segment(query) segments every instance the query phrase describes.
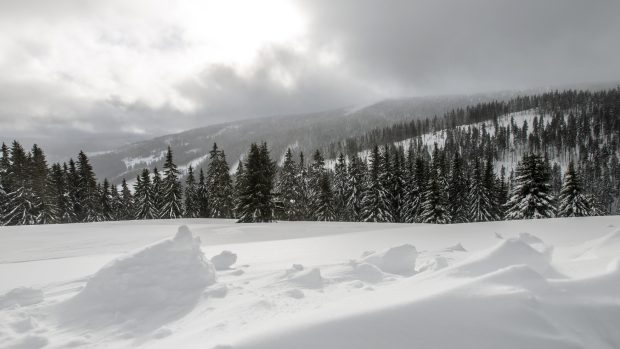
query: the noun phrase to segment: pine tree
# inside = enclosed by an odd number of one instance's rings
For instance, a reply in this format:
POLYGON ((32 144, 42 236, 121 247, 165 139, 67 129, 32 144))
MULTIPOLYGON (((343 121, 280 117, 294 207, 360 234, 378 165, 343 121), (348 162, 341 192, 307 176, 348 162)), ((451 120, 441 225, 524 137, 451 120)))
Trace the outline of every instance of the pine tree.
POLYGON ((241 203, 241 198, 243 194, 245 189, 246 177, 245 168, 243 162, 240 158, 235 174, 234 179, 234 189, 233 187, 234 195, 234 202, 233 200, 234 206, 235 218, 239 218, 240 207, 241 203))
POLYGON ((363 217, 363 201, 366 190, 366 181, 367 171, 365 162, 358 156, 352 158, 348 168, 348 180, 346 208, 349 219, 353 221, 362 221, 363 217))
POLYGON ((134 202, 134 197, 129 188, 124 177, 121 184, 121 202, 120 207, 121 209, 119 219, 126 220, 130 220, 135 219, 136 216, 134 202))
POLYGON ((380 176, 381 174, 381 155, 378 146, 375 145, 371 154, 369 170, 367 182, 367 187, 362 204, 362 220, 368 222, 390 222, 393 218, 390 210, 387 190, 383 187, 380 176))
POLYGON ((310 218, 313 220, 317 220, 316 212, 318 212, 320 206, 322 205, 320 193, 321 193, 320 182, 322 177, 325 172, 325 161, 320 151, 316 150, 313 156, 313 160, 309 167, 308 172, 308 194, 310 209, 310 218))
POLYGON ((27 155, 21 145, 16 141, 14 141, 11 148, 10 164, 7 176, 11 182, 11 191, 7 195, 6 208, 3 215, 2 221, 4 225, 19 225, 36 224, 37 220, 36 203, 36 199, 32 189, 30 170, 32 161, 31 156, 27 155))
POLYGON ((152 173, 152 177, 151 184, 150 188, 152 197, 152 208, 155 213, 157 218, 166 218, 161 216, 164 211, 164 194, 165 190, 161 175, 157 168, 158 167, 154 167, 152 173))
POLYGON ((137 177, 134 189, 135 195, 134 193, 135 213, 135 219, 155 219, 159 217, 154 206, 154 201, 150 176, 148 169, 143 169, 142 174, 137 177))
POLYGON ((198 218, 200 214, 200 205, 198 195, 198 189, 195 180, 191 164, 188 169, 188 173, 186 179, 186 183, 184 199, 184 203, 185 211, 184 216, 187 218, 198 218))
POLYGON ((233 184, 230 175, 230 169, 225 156, 224 152, 218 149, 217 144, 214 143, 213 148, 210 152, 210 161, 206 176, 207 186, 209 190, 209 199, 211 214, 214 218, 229 218, 233 217, 233 202, 232 198, 233 190, 233 184))
POLYGON ((515 182, 512 186, 510 198, 507 204, 507 210, 506 217, 509 219, 526 219, 549 218, 554 217, 555 213, 555 209, 553 199, 551 195, 550 176, 542 158, 538 155, 532 154, 525 154, 517 167, 515 182))
POLYGON ((300 152, 300 158, 298 166, 297 179, 298 188, 297 192, 295 210, 297 214, 296 220, 307 220, 311 219, 310 202, 310 184, 308 172, 304 159, 304 155, 303 152, 300 152))
POLYGON ((333 204, 335 220, 342 221, 347 221, 351 220, 347 208, 348 194, 350 190, 347 170, 346 157, 340 152, 334 170, 334 185, 333 204))
POLYGON ((164 178, 162 183, 163 189, 162 193, 163 193, 162 199, 163 201, 162 210, 160 213, 160 218, 169 219, 182 218, 182 189, 178 178, 180 173, 173 161, 173 156, 170 146, 168 148, 164 165, 164 178))
POLYGON ((104 181, 99 190, 99 199, 97 221, 109 221, 113 219, 112 197, 110 189, 110 185, 106 177, 104 181))
MULTIPOLYGON (((197 199, 199 207, 199 218, 206 218, 210 217, 210 212, 208 194, 208 190, 204 173, 201 167, 199 174, 199 179, 197 191, 197 199)), ((239 165, 242 166, 241 162, 239 165)))
POLYGON ((563 185, 560 193, 558 215, 560 217, 578 217, 589 216, 591 212, 590 202, 583 193, 582 185, 576 172, 572 161, 570 161, 564 177, 563 185))
POLYGON ((452 161, 450 178, 448 188, 448 209, 452 218, 452 223, 463 223, 468 221, 467 203, 468 201, 468 185, 466 176, 463 170, 463 163, 459 152, 455 152, 452 161))
POLYGON ((92 222, 97 221, 98 213, 98 199, 97 184, 94 172, 88 158, 84 152, 80 151, 78 155, 77 168, 78 185, 77 190, 77 204, 80 208, 81 217, 79 217, 80 221, 87 222, 92 222))
POLYGON ((48 187, 56 209, 56 214, 55 221, 62 223, 68 223, 73 222, 75 218, 72 209, 72 204, 70 200, 68 186, 66 180, 66 175, 62 167, 58 163, 52 164, 52 166, 48 182, 48 187))
POLYGON ((434 165, 431 169, 428 184, 423 196, 424 199, 421 206, 420 220, 425 223, 447 224, 451 222, 451 219, 447 204, 447 198, 444 192, 441 179, 440 168, 434 165))
POLYGON ((421 217, 423 197, 427 184, 427 163, 422 156, 417 156, 415 160, 415 165, 413 169, 413 173, 409 174, 409 179, 405 186, 405 203, 403 220, 408 223, 421 222, 421 217))
POLYGON ((284 161, 280 173, 276 187, 278 192, 279 200, 282 204, 282 211, 280 217, 286 220, 293 220, 297 218, 297 203, 296 201, 298 193, 297 194, 298 186, 297 165, 293 159, 290 147, 285 154, 284 161))
POLYGON ((72 215, 72 222, 82 222, 83 213, 84 211, 80 204, 79 174, 78 174, 76 165, 73 159, 69 159, 69 165, 64 170, 66 178, 68 190, 68 196, 70 204, 72 215))
POLYGON ((467 204, 469 208, 468 213, 468 220, 472 222, 478 222, 493 221, 499 218, 496 213, 497 203, 493 195, 494 183, 494 179, 491 166, 491 174, 487 173, 488 169, 483 174, 482 171, 480 162, 477 157, 474 161, 474 167, 469 189, 467 204))
POLYGON ((312 215, 319 221, 331 221, 335 220, 335 215, 333 203, 333 195, 331 187, 330 178, 328 173, 324 172, 321 177, 318 184, 319 190, 317 194, 315 210, 312 215))
POLYGON ((243 178, 239 209, 239 218, 238 222, 244 223, 255 222, 270 222, 274 220, 275 206, 273 195, 274 179, 276 170, 275 163, 270 159, 268 149, 265 142, 260 147, 254 143, 251 146, 245 166, 245 174, 243 178))

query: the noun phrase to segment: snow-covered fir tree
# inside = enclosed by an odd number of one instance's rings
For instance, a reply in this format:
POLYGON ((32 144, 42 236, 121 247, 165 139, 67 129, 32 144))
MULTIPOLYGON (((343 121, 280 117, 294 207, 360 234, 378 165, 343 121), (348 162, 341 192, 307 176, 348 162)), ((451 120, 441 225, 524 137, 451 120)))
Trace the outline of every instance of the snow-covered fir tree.
POLYGON ((208 190, 206 180, 203 169, 200 168, 198 184, 197 189, 197 198, 199 209, 199 218, 206 218, 210 217, 210 210, 209 205, 208 190))
POLYGON ((142 174, 137 177, 134 189, 135 218, 136 219, 154 219, 159 218, 159 216, 155 206, 150 175, 148 169, 143 169, 142 174))
POLYGON ((274 178, 276 171, 275 163, 270 158, 267 144, 263 143, 259 146, 253 142, 250 148, 245 165, 245 172, 241 184, 241 192, 238 216, 240 222, 246 223, 253 222, 270 222, 274 220, 275 216, 274 187, 274 178))
POLYGON ((334 168, 333 195, 334 219, 341 221, 349 221, 347 206, 347 195, 349 191, 349 184, 347 169, 347 162, 344 154, 340 153, 338 157, 334 168))
POLYGON ((364 205, 363 200, 366 190, 366 175, 367 170, 365 162, 358 156, 354 156, 351 160, 348 167, 348 181, 346 197, 346 215, 350 221, 361 221, 363 218, 363 211, 364 205))
POLYGON ((452 160, 450 177, 448 187, 448 209, 452 218, 452 223, 463 223, 468 221, 468 212, 467 208, 468 196, 468 187, 467 178, 464 171, 462 159, 459 152, 455 152, 452 160))
POLYGON ((440 168, 437 161, 431 168, 427 185, 423 195, 423 201, 421 205, 420 222, 427 223, 446 224, 451 222, 451 219, 447 203, 447 197, 442 182, 440 168))
POLYGON ((87 222, 95 222, 98 218, 98 200, 97 183, 93 169, 86 154, 82 151, 78 154, 77 169, 78 182, 77 203, 81 211, 80 221, 87 222))
POLYGON ((467 200, 468 214, 467 216, 469 221, 474 222, 478 222, 493 221, 498 219, 497 211, 497 204, 494 198, 494 181, 488 178, 489 174, 483 172, 480 161, 477 157, 474 161, 474 166, 470 182, 467 200))
POLYGON ((405 204, 403 216, 403 221, 409 223, 420 222, 421 220, 422 204, 424 199, 423 197, 427 184, 428 170, 427 172, 428 165, 425 159, 421 156, 416 156, 415 160, 415 164, 410 171, 414 171, 408 175, 409 180, 407 182, 405 188, 405 199, 404 197, 405 204))
POLYGON ((319 186, 314 209, 313 216, 319 221, 330 221, 335 220, 335 215, 333 203, 333 194, 331 188, 330 177, 328 172, 324 172, 319 180, 318 186, 319 186))
POLYGON ((294 220, 298 217, 297 208, 298 182, 297 184, 298 177, 297 173, 298 169, 296 162, 294 161, 292 152, 290 148, 288 148, 285 154, 284 161, 281 169, 280 170, 276 188, 282 208, 280 215, 282 219, 289 220, 294 220))
POLYGON ((589 216, 592 212, 588 198, 584 195, 582 186, 579 178, 574 168, 574 163, 570 161, 564 177, 563 185, 559 196, 558 217, 578 217, 589 216))
POLYGON ((184 217, 189 218, 198 218, 200 214, 200 206, 198 194, 198 188, 195 179, 193 171, 193 167, 190 165, 188 168, 188 173, 185 180, 186 185, 184 195, 184 217))
POLYGON ((211 216, 215 218, 229 218, 233 217, 233 209, 234 209, 232 196, 233 192, 233 184, 230 175, 230 169, 223 151, 218 149, 217 145, 215 142, 212 149, 209 154, 209 165, 207 171, 206 179, 211 212, 211 216))
POLYGON ((125 179, 123 177, 121 185, 121 194, 120 192, 121 197, 120 214, 119 219, 126 220, 130 220, 135 218, 135 213, 134 198, 131 192, 125 179))
POLYGON ((393 219, 390 208, 388 193, 381 180, 381 154, 378 146, 375 146, 371 154, 366 189, 362 203, 362 220, 368 222, 391 222, 393 219))
POLYGON ((555 216, 555 207, 553 198, 551 194, 550 175, 541 156, 534 154, 524 154, 517 167, 515 182, 512 188, 510 198, 507 204, 506 218, 511 219, 527 219, 550 218, 555 216))
POLYGON ((179 179, 180 173, 176 165, 173 161, 173 156, 171 148, 169 146, 168 149, 163 167, 164 169, 164 177, 162 181, 163 189, 163 194, 162 198, 163 202, 162 209, 160 213, 160 218, 169 219, 181 218, 183 213, 182 204, 182 188, 179 179))
POLYGON ((152 199, 152 208, 155 213, 157 218, 161 218, 163 212, 164 200, 164 193, 165 189, 161 175, 157 167, 154 167, 152 171, 152 176, 150 188, 152 199))

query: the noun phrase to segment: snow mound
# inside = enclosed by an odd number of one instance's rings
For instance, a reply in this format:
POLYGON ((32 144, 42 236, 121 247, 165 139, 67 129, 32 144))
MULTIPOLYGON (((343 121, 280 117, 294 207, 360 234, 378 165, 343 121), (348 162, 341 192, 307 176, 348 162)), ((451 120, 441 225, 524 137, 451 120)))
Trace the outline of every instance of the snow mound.
POLYGON ((21 288, 16 288, 8 292, 0 297, 0 309, 8 307, 18 306, 22 307, 31 305, 39 303, 43 301, 44 297, 42 290, 24 287, 19 287, 21 288))
POLYGON ((458 243, 454 245, 446 248, 442 251, 447 252, 467 252, 467 250, 463 247, 461 243, 458 243))
POLYGON ((585 250, 580 257, 585 258, 589 258, 593 257, 597 258, 604 257, 610 257, 617 256, 620 249, 620 229, 619 229, 607 234, 600 238, 588 241, 584 244, 585 250))
POLYGON ((102 327, 114 324, 122 324, 125 330, 145 331, 154 329, 190 311, 196 304, 205 288, 216 281, 215 270, 200 250, 200 238, 194 237, 186 226, 181 226, 174 238, 161 241, 134 253, 113 261, 98 271, 87 283, 84 289, 78 295, 59 305, 59 314, 64 321, 90 327, 102 327))
POLYGON ((443 256, 435 256, 421 264, 420 269, 419 267, 418 272, 429 271, 435 271, 443 269, 449 266, 449 263, 447 258, 443 256))
POLYGON ((362 281, 373 283, 381 282, 384 278, 384 274, 376 265, 368 263, 360 263, 362 264, 354 265, 352 274, 355 278, 362 281))
POLYGON ((517 287, 533 291, 540 291, 549 288, 549 283, 543 276, 531 268, 525 265, 514 265, 496 271, 483 276, 481 280, 487 283, 508 286, 512 288, 517 287))
POLYGON ((220 271, 221 270, 225 270, 230 269, 231 266, 235 263, 237 259, 237 255, 229 251, 222 251, 221 253, 211 258, 211 262, 212 262, 216 270, 220 271))
POLYGON ((287 270, 288 281, 299 286, 304 288, 317 289, 323 287, 324 281, 319 268, 315 268, 308 270, 304 270, 302 265, 295 265, 293 269, 287 270), (298 268, 301 267, 301 269, 298 268))
POLYGON ((563 277, 560 273, 554 270, 550 263, 553 249, 549 246, 542 244, 542 241, 536 241, 535 247, 526 242, 531 240, 519 238, 511 238, 504 240, 494 247, 470 258, 457 265, 452 269, 456 274, 460 274, 464 276, 480 276, 497 270, 516 265, 523 265, 527 266, 538 273, 546 277, 557 278, 563 277))
POLYGON ((371 254, 367 256, 363 259, 363 262, 374 265, 384 272, 388 273, 408 276, 415 273, 415 264, 418 254, 418 253, 415 247, 409 244, 405 244, 395 247, 393 247, 385 251, 371 254))

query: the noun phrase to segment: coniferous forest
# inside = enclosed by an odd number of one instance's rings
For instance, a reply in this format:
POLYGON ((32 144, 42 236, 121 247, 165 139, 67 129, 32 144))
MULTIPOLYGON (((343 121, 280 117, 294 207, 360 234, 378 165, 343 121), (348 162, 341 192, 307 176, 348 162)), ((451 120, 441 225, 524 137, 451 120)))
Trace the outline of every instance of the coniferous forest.
POLYGON ((505 102, 484 103, 448 112, 443 116, 408 122, 370 131, 365 136, 340 140, 310 154, 287 152, 280 166, 271 157, 267 143, 253 144, 232 174, 224 152, 214 143, 206 169, 189 167, 182 173, 175 164, 172 150, 168 148, 163 169, 145 168, 130 186, 125 179, 118 186, 97 178, 85 152, 65 163, 48 164, 43 149, 36 145, 27 151, 18 141, 2 145, 0 163, 0 224, 17 225, 143 219, 202 218, 234 218, 241 222, 268 222, 276 220, 295 220, 436 223, 442 224, 502 220, 618 214, 620 197, 620 88, 598 92, 576 91, 555 92, 518 98, 505 102), (536 114, 531 123, 517 123, 513 117, 503 123, 501 117, 525 111, 536 114), (430 144, 422 137, 429 133, 441 134, 442 141, 430 144), (513 168, 507 166, 509 159, 518 164, 513 168))

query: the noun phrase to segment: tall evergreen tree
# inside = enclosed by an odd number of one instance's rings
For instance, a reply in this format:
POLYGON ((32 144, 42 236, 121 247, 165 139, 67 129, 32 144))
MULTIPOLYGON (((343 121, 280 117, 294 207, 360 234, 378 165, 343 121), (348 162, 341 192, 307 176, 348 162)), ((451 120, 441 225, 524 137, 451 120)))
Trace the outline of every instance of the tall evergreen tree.
POLYGON ((324 172, 321 177, 319 181, 319 191, 317 194, 317 204, 313 213, 313 216, 319 221, 331 221, 335 220, 335 215, 333 203, 333 195, 330 181, 330 177, 328 172, 324 172))
POLYGON ((494 181, 492 180, 493 175, 482 171, 480 162, 477 157, 474 161, 474 167, 468 194, 467 206, 469 207, 468 214, 468 220, 472 222, 481 222, 497 220, 496 208, 497 204, 493 196, 494 181))
POLYGON ((65 172, 58 162, 52 165, 48 182, 48 186, 50 194, 54 202, 56 209, 56 214, 55 221, 62 223, 68 223, 73 222, 75 218, 73 213, 72 206, 69 196, 69 192, 65 172))
POLYGON ((425 223, 447 224, 451 222, 451 219, 447 203, 447 197, 443 188, 440 170, 439 166, 432 166, 427 186, 423 196, 423 201, 421 207, 420 220, 425 223))
POLYGON ((239 222, 243 223, 256 222, 271 222, 275 217, 275 205, 273 196, 274 182, 274 178, 276 170, 275 164, 270 158, 266 142, 259 146, 253 142, 250 149, 245 166, 245 174, 243 178, 239 209, 239 222))
POLYGON ((393 219, 389 205, 389 200, 387 191, 384 187, 381 180, 381 156, 378 145, 375 145, 371 154, 368 176, 367 183, 367 187, 362 204, 362 217, 365 222, 389 222, 393 219))
POLYGON ((362 221, 363 217, 364 204, 363 202, 366 189, 366 181, 367 171, 365 162, 358 156, 353 157, 349 165, 348 172, 347 200, 345 205, 349 219, 353 221, 362 221))
POLYGON ((350 221, 349 213, 347 209, 347 205, 349 189, 349 184, 346 159, 344 154, 340 153, 336 162, 334 169, 334 183, 333 204, 335 220, 342 221, 350 221))
POLYGON ((230 175, 230 169, 223 151, 219 150, 215 142, 213 148, 210 152, 210 161, 206 177, 207 185, 209 192, 209 198, 211 215, 216 218, 229 218, 233 217, 233 202, 232 198, 233 190, 233 184, 230 175))
POLYGON ((159 218, 155 206, 150 176, 148 169, 143 169, 142 174, 137 177, 134 189, 135 219, 154 219, 159 218))
POLYGON ((581 182, 574 168, 574 164, 570 160, 568 168, 565 174, 562 188, 560 194, 559 200, 558 217, 578 217, 589 216, 591 212, 590 202, 583 192, 581 182))
POLYGON ((36 200, 32 187, 30 172, 32 157, 27 155, 22 146, 15 140, 11 147, 10 164, 7 176, 9 178, 11 191, 7 195, 6 207, 3 216, 2 221, 4 225, 24 225, 37 223, 36 200))
POLYGON ((182 188, 179 179, 180 173, 176 165, 173 161, 173 156, 171 148, 169 146, 168 148, 164 164, 164 177, 162 182, 163 188, 163 194, 162 198, 163 202, 162 209, 160 213, 160 217, 166 219, 182 218, 182 188))
POLYGON ((468 221, 468 214, 467 210, 468 204, 468 185, 466 176, 463 167, 462 159, 459 152, 455 152, 452 160, 450 178, 448 188, 448 209, 452 218, 452 223, 463 223, 468 221))
POLYGON ((154 167, 152 173, 152 178, 150 188, 151 193, 152 197, 152 206, 157 218, 166 218, 162 216, 164 209, 164 197, 165 189, 161 175, 157 167, 154 167))
POLYGON ((405 200, 404 215, 403 217, 404 221, 408 223, 421 222, 422 204, 424 200, 423 196, 427 186, 427 169, 428 165, 425 159, 421 156, 417 156, 415 160, 415 165, 413 169, 413 173, 409 174, 409 179, 405 186, 405 200))
POLYGON ((198 194, 198 188, 194 177, 193 170, 191 164, 188 169, 188 173, 186 179, 186 183, 184 199, 184 203, 185 211, 184 216, 187 218, 198 218, 200 215, 200 204, 198 194))
POLYGON ((98 199, 97 184, 94 172, 88 158, 84 152, 80 151, 78 155, 77 168, 78 185, 77 190, 77 204, 80 208, 80 215, 79 219, 84 222, 93 222, 98 220, 98 199))
POLYGON ((282 204, 282 211, 280 215, 281 218, 287 220, 294 220, 298 217, 297 210, 297 203, 296 201, 298 193, 297 194, 298 186, 297 165, 293 158, 291 149, 289 148, 285 154, 284 161, 280 173, 276 187, 279 196, 279 200, 282 204))
POLYGON ((554 217, 555 213, 554 201, 551 195, 550 179, 550 175, 542 159, 539 155, 531 154, 524 154, 517 167, 515 182, 512 186, 510 198, 507 204, 507 210, 506 217, 509 219, 526 219, 547 218, 554 217))
POLYGON ((134 199, 133 195, 130 190, 124 177, 121 184, 121 215, 118 219, 127 220, 135 219, 136 216, 134 204, 134 199))
POLYGON ((108 221, 113 219, 114 214, 112 204, 113 206, 110 184, 106 177, 103 183, 100 187, 99 192, 99 199, 98 210, 97 221, 108 221))

